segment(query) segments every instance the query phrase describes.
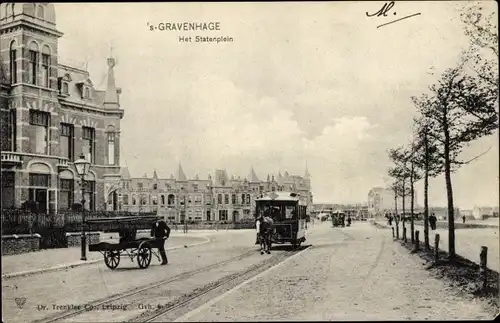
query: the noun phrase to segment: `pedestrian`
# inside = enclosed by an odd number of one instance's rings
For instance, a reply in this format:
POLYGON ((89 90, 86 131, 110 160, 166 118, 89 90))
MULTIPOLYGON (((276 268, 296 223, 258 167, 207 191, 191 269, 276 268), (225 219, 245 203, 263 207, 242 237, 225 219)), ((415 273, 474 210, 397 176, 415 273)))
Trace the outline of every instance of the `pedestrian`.
POLYGON ((466 216, 464 214, 462 217, 463 221, 464 224, 466 220, 466 216))
POLYGON ((429 215, 429 223, 431 227, 431 230, 435 230, 436 228, 436 223, 437 219, 434 213, 432 213, 430 217, 429 215))
POLYGON ((170 229, 164 220, 160 219, 157 219, 157 221, 153 223, 153 225, 151 231, 151 236, 155 238, 155 241, 162 259, 161 265, 165 265, 168 264, 168 261, 164 245, 165 245, 165 240, 169 238, 170 233, 170 229))
POLYGON ((260 227, 263 217, 261 212, 256 219, 256 241, 255 243, 256 245, 260 244, 259 238, 260 228, 260 227))

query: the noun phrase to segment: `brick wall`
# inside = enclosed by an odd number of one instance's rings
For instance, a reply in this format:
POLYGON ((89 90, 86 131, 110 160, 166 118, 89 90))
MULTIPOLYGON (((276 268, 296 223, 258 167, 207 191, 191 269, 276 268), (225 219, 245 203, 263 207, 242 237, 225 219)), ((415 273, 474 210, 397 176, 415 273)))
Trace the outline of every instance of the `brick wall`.
POLYGON ((2 255, 9 255, 18 254, 35 251, 40 251, 40 242, 41 236, 34 234, 36 235, 10 235, 2 236, 2 255))
MULTIPOLYGON (((81 244, 81 233, 67 233, 68 247, 73 247, 82 245, 81 244)), ((86 233, 87 239, 87 245, 90 244, 95 244, 100 242, 100 233, 92 232, 90 233, 86 233)))

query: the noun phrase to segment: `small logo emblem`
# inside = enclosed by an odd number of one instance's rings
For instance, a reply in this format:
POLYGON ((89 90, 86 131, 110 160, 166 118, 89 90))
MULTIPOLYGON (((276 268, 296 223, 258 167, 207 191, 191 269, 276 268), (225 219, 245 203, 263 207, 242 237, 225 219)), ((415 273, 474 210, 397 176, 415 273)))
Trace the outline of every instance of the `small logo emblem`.
POLYGON ((21 298, 15 298, 15 302, 18 307, 18 308, 22 309, 23 308, 25 304, 27 299, 23 297, 21 298))

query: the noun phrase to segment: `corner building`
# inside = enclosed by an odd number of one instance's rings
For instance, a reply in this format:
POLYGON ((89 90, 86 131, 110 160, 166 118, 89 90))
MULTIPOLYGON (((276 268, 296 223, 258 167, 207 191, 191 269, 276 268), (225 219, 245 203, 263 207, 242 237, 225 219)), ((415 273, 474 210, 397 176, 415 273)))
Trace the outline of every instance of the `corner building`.
POLYGON ((85 209, 90 210, 112 210, 118 207, 118 189, 120 181, 120 122, 124 114, 119 102, 120 89, 116 88, 114 74, 115 59, 108 58, 107 88, 103 91, 95 89, 87 70, 59 63, 58 40, 63 34, 56 29, 55 5, 46 3, 4 3, 0 5, 1 83, 0 99, 1 119, 1 148, 2 208, 18 208, 27 201, 36 201, 41 212, 55 215, 58 211, 70 209, 73 203, 81 202, 81 182, 73 163, 83 153, 91 163, 90 172, 85 179, 85 209))
POLYGON ((200 179, 197 175, 188 180, 181 165, 179 165, 176 178, 173 174, 167 179, 160 179, 155 170, 152 177, 145 175, 141 178, 132 178, 126 166, 122 169, 121 198, 120 209, 131 212, 146 213, 152 212, 163 215, 170 221, 180 222, 184 220, 191 221, 226 221, 233 222, 248 219, 253 219, 255 215, 255 199, 267 192, 274 191, 287 191, 299 193, 300 199, 307 204, 309 213, 312 207, 312 199, 310 175, 306 168, 305 177, 279 173, 277 177, 268 175, 266 180, 260 181, 252 167, 247 178, 233 177, 229 178, 226 170, 216 170, 214 178, 210 175, 205 179, 200 179))

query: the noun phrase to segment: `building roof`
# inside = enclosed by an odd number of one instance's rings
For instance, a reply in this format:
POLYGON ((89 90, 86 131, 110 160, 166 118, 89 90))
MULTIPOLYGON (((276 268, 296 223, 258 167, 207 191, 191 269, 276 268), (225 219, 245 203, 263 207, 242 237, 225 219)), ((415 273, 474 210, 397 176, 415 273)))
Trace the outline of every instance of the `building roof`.
POLYGON ((250 174, 248 176, 248 181, 251 182, 260 182, 260 181, 255 172, 253 168, 253 165, 251 168, 250 174))
POLYGON ((180 163, 179 162, 178 171, 177 180, 180 181, 187 181, 187 178, 184 172, 180 163))

